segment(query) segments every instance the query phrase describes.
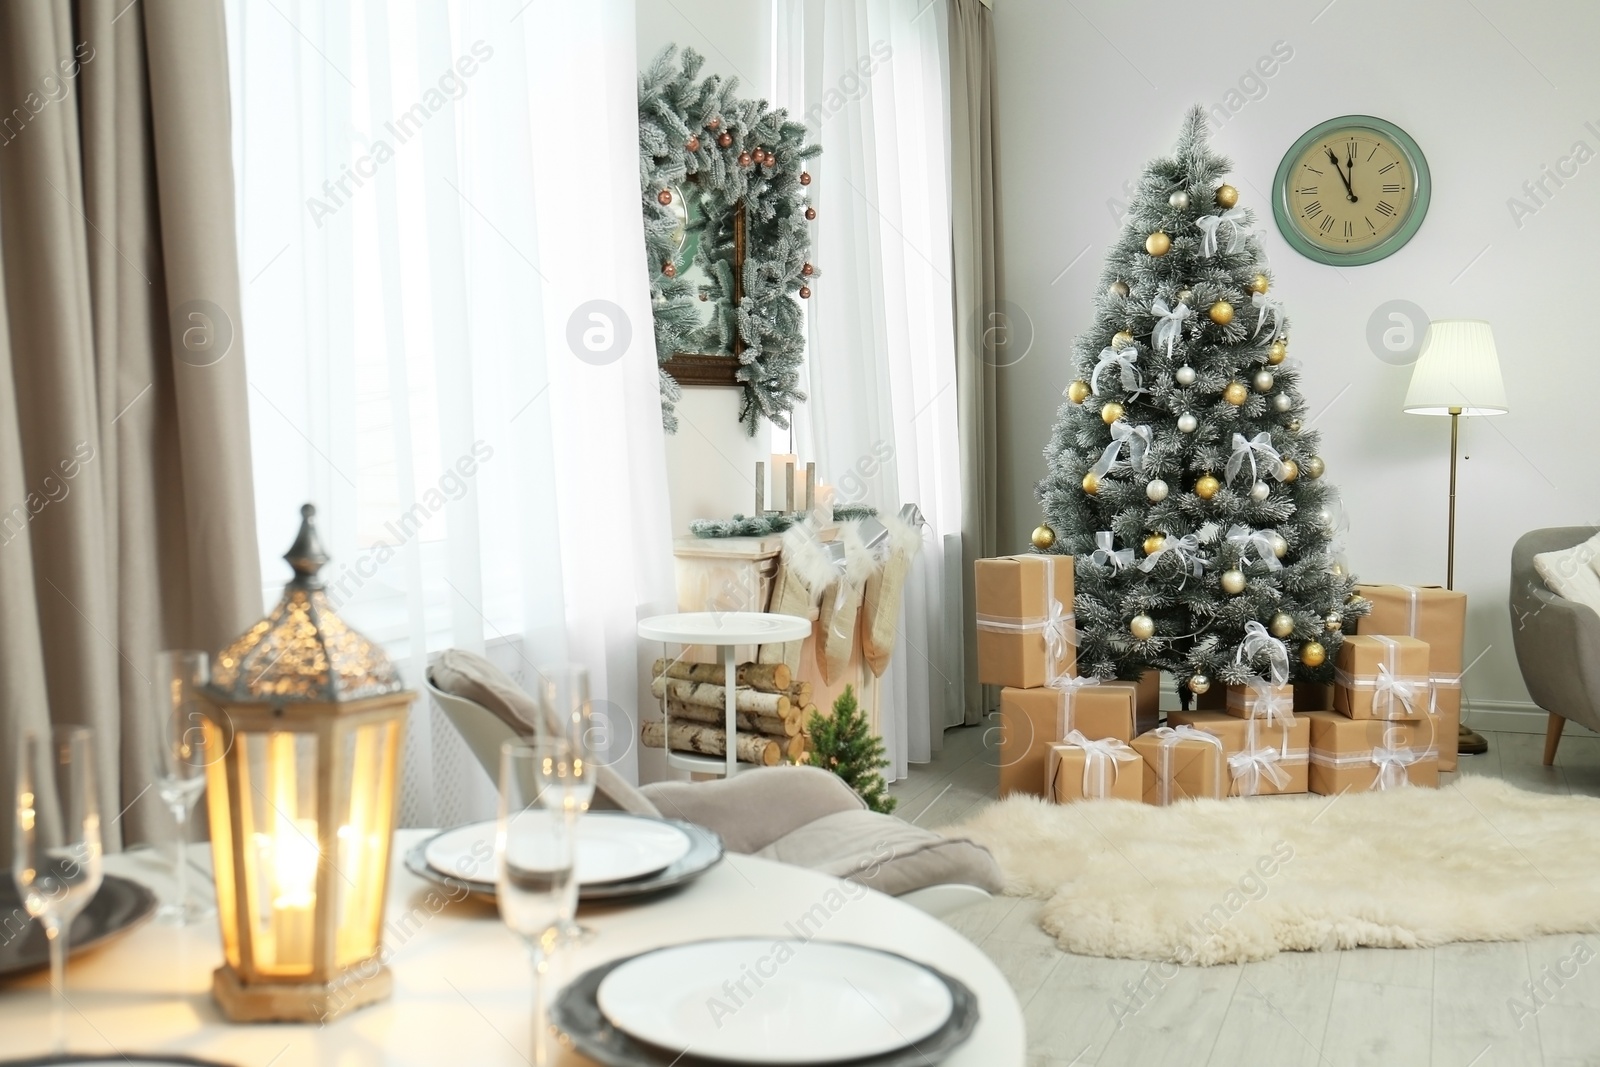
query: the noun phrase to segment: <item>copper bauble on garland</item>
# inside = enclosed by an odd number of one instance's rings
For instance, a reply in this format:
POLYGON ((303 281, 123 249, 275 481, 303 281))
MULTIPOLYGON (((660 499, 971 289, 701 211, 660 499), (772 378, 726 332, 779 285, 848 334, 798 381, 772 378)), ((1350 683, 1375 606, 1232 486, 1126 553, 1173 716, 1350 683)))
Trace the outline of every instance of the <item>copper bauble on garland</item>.
POLYGON ((670 205, 674 199, 670 189, 661 189, 657 195, 657 202, 664 206, 670 205))
POLYGON ((725 131, 717 136, 717 142, 720 147, 727 148, 731 146, 733 142, 732 135, 725 131))
POLYGON ((804 216, 807 221, 815 220, 817 213, 815 208, 808 205, 805 209, 804 216))
POLYGON ((798 180, 800 185, 805 186, 809 186, 812 181, 812 177, 808 172, 802 171, 799 176, 798 180))
POLYGON ((675 277, 677 273, 677 269, 674 263, 667 261, 661 267, 661 273, 669 278, 675 277))
POLYGON ((701 142, 698 135, 692 135, 686 143, 686 150, 691 153, 698 152, 701 146, 701 142))
POLYGON ((798 294, 801 299, 809 299, 812 294, 812 292, 809 286, 802 285, 798 290, 798 294))

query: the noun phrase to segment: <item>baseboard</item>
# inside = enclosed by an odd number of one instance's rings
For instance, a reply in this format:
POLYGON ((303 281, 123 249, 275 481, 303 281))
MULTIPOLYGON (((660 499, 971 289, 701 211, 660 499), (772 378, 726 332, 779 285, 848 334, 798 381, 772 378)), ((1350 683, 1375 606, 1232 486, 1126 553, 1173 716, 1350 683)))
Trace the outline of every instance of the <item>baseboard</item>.
MULTIPOLYGON (((1546 711, 1531 702, 1479 700, 1473 699, 1463 709, 1463 719, 1470 728, 1480 731, 1526 733, 1544 735, 1550 717, 1546 711)), ((1565 731, 1567 736, 1600 736, 1582 725, 1569 721, 1565 731)))

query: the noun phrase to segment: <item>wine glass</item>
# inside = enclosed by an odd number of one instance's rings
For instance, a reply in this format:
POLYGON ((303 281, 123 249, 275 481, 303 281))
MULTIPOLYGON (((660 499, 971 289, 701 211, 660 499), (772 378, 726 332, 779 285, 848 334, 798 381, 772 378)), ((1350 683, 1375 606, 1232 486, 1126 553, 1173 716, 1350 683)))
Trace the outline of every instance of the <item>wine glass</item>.
POLYGON ((174 858, 175 898, 159 907, 158 918, 176 925, 186 925, 211 916, 215 907, 203 902, 188 899, 188 865, 186 852, 189 836, 188 827, 193 808, 206 786, 206 766, 214 757, 207 742, 197 698, 198 690, 209 681, 208 657, 203 651, 171 650, 157 653, 156 682, 160 689, 157 708, 159 740, 156 787, 160 799, 166 804, 176 823, 176 849, 174 858))
POLYGON ((551 779, 544 765, 571 759, 570 747, 563 742, 514 740, 502 743, 499 802, 495 854, 496 893, 499 910, 505 924, 524 939, 533 965, 534 994, 532 1035, 534 1067, 543 1067, 548 1061, 543 979, 555 949, 562 943, 562 924, 570 922, 576 906, 577 884, 575 873, 575 820, 560 810, 551 810, 542 799, 551 779))
POLYGON ((25 733, 18 753, 12 875, 26 912, 42 924, 48 941, 51 970, 54 1047, 58 1053, 65 1050, 65 969, 71 923, 98 891, 102 881, 102 846, 92 732, 89 728, 60 726, 45 734, 25 733))
MULTIPOLYGON (((561 811, 568 819, 576 836, 578 818, 590 808, 597 789, 598 765, 595 749, 597 740, 587 670, 581 666, 562 664, 539 670, 542 717, 547 736, 556 744, 549 759, 540 764, 543 803, 548 809, 561 811)), ((566 943, 586 942, 594 933, 569 916, 562 922, 561 935, 566 943)))

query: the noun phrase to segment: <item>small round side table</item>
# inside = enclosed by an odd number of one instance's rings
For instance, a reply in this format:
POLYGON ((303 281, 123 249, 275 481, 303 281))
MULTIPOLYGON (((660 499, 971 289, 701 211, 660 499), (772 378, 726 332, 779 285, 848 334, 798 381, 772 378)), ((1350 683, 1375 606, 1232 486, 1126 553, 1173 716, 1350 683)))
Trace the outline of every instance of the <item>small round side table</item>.
POLYGON ((805 638, 812 633, 812 620, 790 615, 748 612, 691 612, 650 617, 639 622, 639 638, 682 646, 701 645, 720 647, 726 697, 725 712, 725 761, 666 750, 668 766, 698 773, 734 776, 737 765, 736 735, 737 721, 736 695, 737 681, 736 647, 740 645, 781 643, 805 638))

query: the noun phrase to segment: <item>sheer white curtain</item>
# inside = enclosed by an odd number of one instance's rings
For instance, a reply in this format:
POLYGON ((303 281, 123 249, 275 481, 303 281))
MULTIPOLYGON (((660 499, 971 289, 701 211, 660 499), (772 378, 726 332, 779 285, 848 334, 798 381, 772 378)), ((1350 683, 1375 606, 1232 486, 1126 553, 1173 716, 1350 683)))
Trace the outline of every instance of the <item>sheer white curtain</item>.
MULTIPOLYGON (((300 502, 315 501, 332 564, 323 572, 346 619, 385 645, 418 690, 429 654, 450 646, 484 652, 531 688, 535 665, 566 659, 585 663, 612 716, 610 761, 632 776, 638 704, 646 697, 635 620, 674 607, 665 467, 638 202, 635 37, 632 0, 383 3, 379 0, 228 4, 241 261, 264 588, 274 598, 288 571, 276 557, 291 542, 300 502)), ((448 824, 492 813, 493 787, 425 696, 414 708, 408 730, 401 818, 409 825, 448 824)))
POLYGON ((956 416, 945 47, 946 15, 940 0, 777 0, 775 93, 780 104, 803 114, 824 152, 813 164, 812 200, 818 211, 813 252, 819 273, 809 305, 809 400, 796 421, 801 453, 817 456, 821 476, 848 497, 888 510, 915 501, 928 521, 922 552, 906 588, 899 647, 880 689, 880 717, 894 777, 904 777, 907 763, 928 761, 945 727, 963 722, 960 553, 961 503, 956 416), (880 462, 887 445, 893 459, 880 462))

